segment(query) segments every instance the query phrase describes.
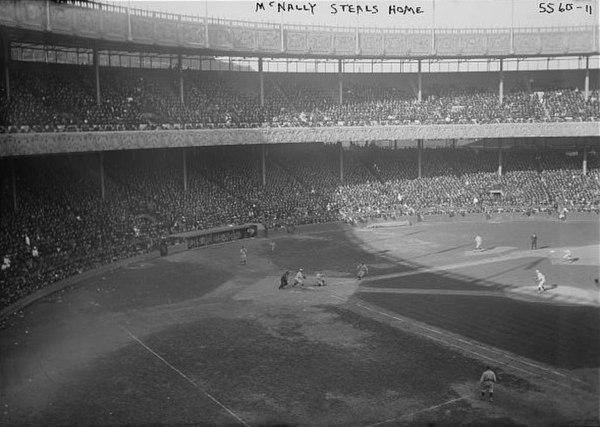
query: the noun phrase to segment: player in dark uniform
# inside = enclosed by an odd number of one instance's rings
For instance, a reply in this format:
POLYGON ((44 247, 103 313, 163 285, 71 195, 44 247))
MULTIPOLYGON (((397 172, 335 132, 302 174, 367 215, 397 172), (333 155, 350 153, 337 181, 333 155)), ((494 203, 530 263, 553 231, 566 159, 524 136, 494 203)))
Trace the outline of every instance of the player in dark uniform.
POLYGON ((531 250, 533 250, 537 249, 537 237, 536 233, 534 233, 530 236, 531 242, 531 250))
POLYGON ((289 271, 286 271, 281 277, 280 281, 280 285, 278 289, 282 289, 288 285, 288 281, 289 271))

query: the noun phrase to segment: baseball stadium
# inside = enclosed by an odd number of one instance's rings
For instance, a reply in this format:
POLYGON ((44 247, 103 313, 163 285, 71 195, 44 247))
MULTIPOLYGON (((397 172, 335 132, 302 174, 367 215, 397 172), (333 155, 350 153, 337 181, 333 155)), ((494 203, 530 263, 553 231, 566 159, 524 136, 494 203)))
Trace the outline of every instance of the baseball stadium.
MULTIPOLYGON (((130 2, 110 3, 76 0, 0 1, 1 66, 0 105, 0 424, 8 426, 538 426, 596 426, 600 424, 600 41, 595 0, 556 4, 556 13, 591 14, 586 25, 426 28, 321 25, 229 19, 156 10, 130 2)), ((319 7, 302 1, 288 3, 298 10, 319 7)))

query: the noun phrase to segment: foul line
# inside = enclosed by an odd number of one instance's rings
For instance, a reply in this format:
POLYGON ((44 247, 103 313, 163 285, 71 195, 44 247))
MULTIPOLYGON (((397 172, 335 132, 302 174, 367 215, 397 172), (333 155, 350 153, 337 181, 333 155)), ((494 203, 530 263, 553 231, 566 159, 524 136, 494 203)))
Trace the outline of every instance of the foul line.
MULTIPOLYGON (((572 381, 588 385, 583 381, 569 376, 557 371, 538 364, 532 363, 520 357, 517 358, 503 352, 498 351, 490 347, 483 346, 477 343, 459 339, 461 342, 481 348, 497 356, 503 357, 525 365, 528 365, 533 368, 548 372, 572 381)), ((439 335, 444 335, 443 332, 420 324, 413 321, 409 321, 386 313, 375 309, 360 303, 356 303, 355 305, 383 316, 388 317, 400 322, 406 322, 415 327, 426 330, 439 335)), ((499 364, 499 361, 491 357, 487 356, 465 347, 460 347, 441 339, 429 335, 428 337, 433 340, 438 341, 448 346, 457 348, 458 349, 492 361, 499 364)), ((518 370, 537 377, 536 373, 510 364, 512 369, 518 370)), ((569 387, 568 385, 550 378, 546 378, 551 381, 569 387)), ((509 365, 506 362, 500 364, 509 365)))
POLYGON ((197 389, 203 393, 214 402, 227 412, 241 424, 245 426, 250 427, 245 421, 231 410, 224 405, 190 378, 175 367, 149 347, 138 338, 126 328, 122 326, 120 326, 121 329, 149 352, 155 356, 167 366, 174 371, 197 389))
POLYGON ((373 427, 400 420, 408 417, 412 417, 418 414, 433 410, 452 403, 459 401, 464 399, 464 397, 459 397, 428 408, 417 411, 394 418, 386 420, 366 426, 367 427, 373 427))

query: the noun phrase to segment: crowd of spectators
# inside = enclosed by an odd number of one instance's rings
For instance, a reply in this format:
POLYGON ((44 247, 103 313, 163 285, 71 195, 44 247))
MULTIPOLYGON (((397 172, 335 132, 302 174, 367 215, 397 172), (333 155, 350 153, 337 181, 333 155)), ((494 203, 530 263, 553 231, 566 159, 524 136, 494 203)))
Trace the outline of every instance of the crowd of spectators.
POLYGON ((453 214, 472 212, 515 211, 527 214, 543 211, 551 213, 562 209, 598 212, 600 205, 600 162, 594 150, 588 153, 588 175, 581 174, 582 152, 507 150, 503 156, 503 175, 498 176, 498 151, 444 148, 423 150, 420 179, 417 149, 350 148, 343 151, 343 172, 340 171, 339 147, 305 144, 268 147, 266 154, 263 186, 262 154, 258 147, 211 147, 188 149, 186 169, 187 191, 184 186, 182 158, 180 150, 144 150, 105 154, 105 199, 101 197, 99 168, 97 155, 63 156, 16 160, 17 211, 13 210, 11 175, 4 172, 1 191, 0 248, 2 259, 0 306, 5 306, 34 291, 62 279, 96 267, 151 250, 165 236, 186 231, 249 223, 261 223, 269 229, 282 228, 298 224, 344 220, 353 223, 402 215, 453 214))
POLYGON ((541 154, 536 152, 510 151, 503 155, 503 175, 498 174, 498 153, 487 151, 440 149, 423 151, 423 167, 421 178, 418 178, 418 165, 416 149, 390 151, 384 156, 370 149, 369 158, 380 179, 353 185, 340 186, 333 197, 335 206, 340 209, 340 215, 349 222, 367 221, 371 219, 416 214, 448 214, 504 211, 521 212, 527 214, 543 211, 552 213, 564 208, 573 211, 598 211, 600 200, 600 179, 598 157, 590 157, 591 168, 585 177, 581 172, 581 153, 571 156, 552 151, 541 154))
MULTIPOLYGON (((19 210, 13 211, 12 189, 5 185, 2 189, 2 214, 0 220, 0 249, 4 257, 9 259, 9 268, 2 268, 0 306, 4 306, 36 290, 62 279, 140 252, 149 249, 147 243, 136 237, 136 230, 141 226, 126 201, 112 196, 107 200, 102 200, 99 193, 99 187, 93 175, 84 172, 84 164, 78 159, 71 161, 43 158, 19 162, 25 169, 18 176, 16 186, 18 190, 17 201, 19 210)), ((153 234, 148 230, 147 235, 153 234)))
POLYGON ((116 130, 206 128, 404 125, 409 124, 463 124, 574 121, 600 121, 600 102, 597 89, 586 100, 582 91, 575 88, 548 88, 541 90, 518 88, 507 89, 501 104, 496 89, 427 87, 420 103, 410 88, 386 87, 372 83, 348 83, 345 87, 341 106, 335 89, 327 91, 307 79, 299 80, 293 75, 266 76, 262 106, 258 85, 236 85, 234 76, 205 72, 186 71, 182 72, 184 103, 180 96, 180 73, 176 70, 160 70, 113 68, 102 68, 99 81, 100 103, 96 97, 96 82, 92 67, 69 65, 42 65, 21 63, 12 66, 10 77, 11 100, 6 100, 6 91, 2 91, 2 103, 0 107, 0 132, 45 132, 91 130, 116 130))
POLYGON ((521 123, 563 121, 597 121, 600 117, 600 110, 597 92, 593 93, 588 101, 584 100, 583 93, 575 89, 567 89, 532 92, 523 90, 508 92, 503 98, 503 102, 499 104, 497 92, 473 89, 457 91, 442 91, 428 95, 419 103, 414 96, 391 90, 381 93, 382 89, 377 87, 367 88, 363 87, 355 93, 341 105, 331 105, 327 108, 296 111, 274 117, 271 123, 275 126, 362 126, 424 124, 475 124, 498 123, 521 123))

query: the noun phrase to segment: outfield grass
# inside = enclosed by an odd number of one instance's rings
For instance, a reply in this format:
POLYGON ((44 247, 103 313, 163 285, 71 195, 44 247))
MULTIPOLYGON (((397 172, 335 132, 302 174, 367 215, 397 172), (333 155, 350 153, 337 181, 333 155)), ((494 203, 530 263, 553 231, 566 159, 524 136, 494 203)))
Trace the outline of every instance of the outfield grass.
POLYGON ((519 355, 554 366, 567 369, 596 368, 600 367, 600 311, 594 307, 585 307, 543 304, 520 301, 504 297, 467 296, 445 295, 412 295, 360 294, 360 298, 397 313, 519 355))

